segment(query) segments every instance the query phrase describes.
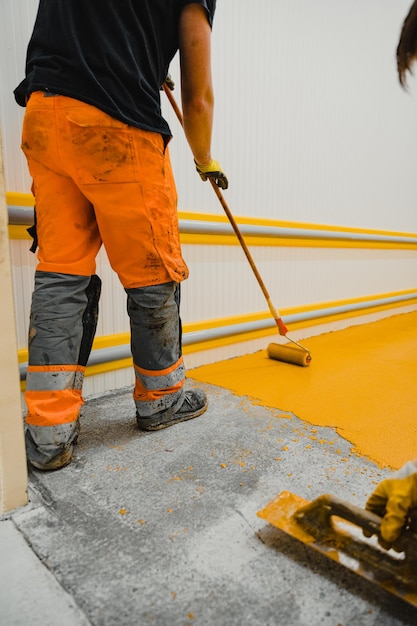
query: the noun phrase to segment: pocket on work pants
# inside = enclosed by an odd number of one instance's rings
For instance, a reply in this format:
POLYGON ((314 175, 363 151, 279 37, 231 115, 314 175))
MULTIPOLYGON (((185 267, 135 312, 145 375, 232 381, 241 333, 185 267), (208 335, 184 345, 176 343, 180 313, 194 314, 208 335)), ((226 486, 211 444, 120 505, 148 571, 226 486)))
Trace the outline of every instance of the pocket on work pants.
POLYGON ((41 271, 88 276, 95 273, 95 258, 102 244, 91 204, 72 178, 72 170, 68 168, 67 156, 70 151, 66 121, 62 123, 64 105, 69 101, 74 105, 75 101, 59 96, 46 98, 42 92, 36 92, 30 97, 25 114, 22 132, 22 149, 27 159, 29 170, 33 180, 32 188, 36 204, 36 232, 38 239, 37 255, 39 263, 37 267, 41 271))
POLYGON ((180 244, 177 211, 177 195, 168 151, 160 134, 128 126, 87 105, 85 109, 74 109, 66 112, 71 135, 71 157, 78 186, 93 204, 101 237, 111 264, 126 289, 160 284, 171 281, 180 282, 188 277, 188 269, 182 257, 180 244))
POLYGON ((74 170, 81 185, 90 185, 108 183, 136 182, 138 178, 138 172, 133 139, 133 128, 122 122, 113 118, 102 111, 92 106, 86 104, 67 110, 67 119, 69 132, 71 139, 71 153, 69 157, 73 163, 74 170))

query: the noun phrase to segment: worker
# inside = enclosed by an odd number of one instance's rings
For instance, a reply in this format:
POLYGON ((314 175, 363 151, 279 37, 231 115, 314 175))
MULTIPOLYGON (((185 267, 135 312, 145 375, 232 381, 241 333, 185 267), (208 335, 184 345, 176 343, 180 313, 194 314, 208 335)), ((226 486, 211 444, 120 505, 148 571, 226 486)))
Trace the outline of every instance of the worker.
POLYGON ((367 500, 366 509, 383 518, 381 524, 379 541, 383 547, 388 548, 397 540, 404 528, 411 527, 417 533, 417 459, 407 463, 389 478, 382 481, 367 500))
POLYGON ((406 73, 411 71, 412 64, 417 60, 417 0, 415 0, 412 5, 402 25, 402 27, 399 42, 397 48, 397 69, 400 83, 404 88, 406 85, 406 73))
POLYGON ((40 0, 33 32, 28 45, 25 78, 14 91, 17 104, 26 107, 22 132, 22 149, 27 159, 35 202, 35 227, 32 231, 39 252, 30 315, 25 430, 27 456, 31 465, 40 470, 55 470, 70 463, 79 431, 83 376, 96 330, 101 283, 96 273, 96 256, 103 244, 110 263, 126 291, 135 379, 134 391, 137 425, 144 430, 158 430, 201 415, 209 405, 205 394, 201 389, 184 390, 185 372, 181 349, 180 284, 189 274, 180 249, 176 190, 167 147, 172 133, 161 113, 160 93, 174 55, 179 51, 184 129, 200 178, 211 178, 224 190, 228 185, 227 178, 210 151, 214 103, 210 59, 211 32, 216 0, 133 0, 125 3, 112 0, 40 0))
MULTIPOLYGON (((405 527, 411 527, 417 533, 417 459, 407 463, 389 478, 382 481, 370 496, 366 504, 366 509, 383 518, 381 526, 379 542, 386 548, 390 548, 405 527)), ((406 87, 406 73, 411 71, 411 67, 417 59, 417 0, 414 1, 403 23, 397 50, 397 68, 399 81, 402 86, 406 87)))

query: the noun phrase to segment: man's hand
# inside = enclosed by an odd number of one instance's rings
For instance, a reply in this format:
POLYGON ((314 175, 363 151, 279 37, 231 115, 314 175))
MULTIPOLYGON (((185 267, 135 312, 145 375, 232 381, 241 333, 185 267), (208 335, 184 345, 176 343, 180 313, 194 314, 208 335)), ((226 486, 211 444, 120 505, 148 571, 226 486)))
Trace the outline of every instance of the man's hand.
POLYGON ((381 537, 380 544, 388 550, 391 546, 400 535, 403 529, 410 526, 417 533, 417 473, 414 473, 404 478, 393 478, 383 480, 377 487, 369 498, 366 504, 366 509, 374 513, 383 518, 381 526, 381 537))
POLYGON ((168 88, 172 91, 174 90, 175 86, 175 84, 170 74, 167 74, 166 79, 165 77, 165 82, 168 88))
POLYGON ((198 164, 195 160, 196 169, 200 176, 203 181, 205 181, 209 178, 214 179, 217 186, 224 190, 228 188, 228 180, 221 167, 219 163, 212 159, 209 164, 205 165, 198 164))

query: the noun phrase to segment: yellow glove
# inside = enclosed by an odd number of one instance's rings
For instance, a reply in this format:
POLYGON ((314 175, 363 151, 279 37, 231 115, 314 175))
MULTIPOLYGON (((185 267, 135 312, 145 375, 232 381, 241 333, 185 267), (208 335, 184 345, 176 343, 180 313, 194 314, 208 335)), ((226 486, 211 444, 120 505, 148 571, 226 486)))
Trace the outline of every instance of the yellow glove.
POLYGON ((173 80, 170 75, 171 74, 167 74, 166 79, 165 77, 165 82, 168 88, 172 91, 174 90, 175 86, 175 84, 173 80))
POLYGON ((228 189, 228 182, 227 178, 218 162, 212 159, 209 164, 204 166, 199 164, 195 161, 196 169, 200 176, 203 181, 205 181, 209 178, 214 179, 217 186, 223 189, 228 189))
POLYGON ((383 518, 380 531, 382 541, 379 541, 383 547, 388 549, 399 536, 404 528, 409 527, 415 532, 417 531, 417 473, 413 473, 407 477, 386 479, 380 483, 369 498, 366 504, 366 509, 374 513, 383 518))

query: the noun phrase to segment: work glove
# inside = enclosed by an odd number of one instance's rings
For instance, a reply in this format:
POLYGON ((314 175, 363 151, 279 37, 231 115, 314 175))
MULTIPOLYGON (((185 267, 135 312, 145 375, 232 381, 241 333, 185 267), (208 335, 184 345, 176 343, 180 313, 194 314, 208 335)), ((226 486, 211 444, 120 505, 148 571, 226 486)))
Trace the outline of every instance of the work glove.
POLYGON ((170 90, 173 91, 175 87, 175 84, 170 74, 167 74, 165 81, 164 81, 170 90))
POLYGON ((207 181, 208 177, 214 180, 217 186, 224 190, 228 188, 228 180, 221 167, 219 163, 212 159, 209 164, 204 166, 199 164, 195 161, 196 169, 200 176, 203 181, 207 181))
MULTIPOLYGON (((369 498, 366 504, 366 509, 383 518, 381 525, 379 542, 385 549, 389 549, 392 545, 399 537, 403 529, 410 528, 415 534, 417 531, 417 472, 415 472, 405 477, 395 477, 383 480, 377 487, 369 498)), ((401 470, 397 473, 401 476, 401 470)))

